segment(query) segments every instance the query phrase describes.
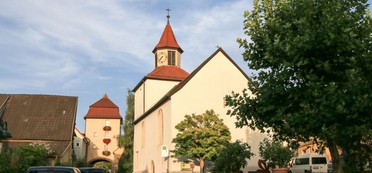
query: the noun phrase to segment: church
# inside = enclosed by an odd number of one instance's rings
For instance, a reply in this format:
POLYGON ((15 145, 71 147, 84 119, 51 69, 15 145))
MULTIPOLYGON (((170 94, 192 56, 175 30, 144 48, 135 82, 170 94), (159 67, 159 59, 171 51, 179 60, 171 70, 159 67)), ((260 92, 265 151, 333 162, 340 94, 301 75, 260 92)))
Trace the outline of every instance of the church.
MULTIPOLYGON (((241 92, 247 85, 250 81, 247 75, 243 71, 223 49, 219 48, 202 62, 196 69, 189 73, 182 69, 181 61, 183 50, 178 43, 171 27, 168 14, 168 20, 158 43, 153 50, 154 56, 154 69, 149 73, 135 86, 133 90, 135 97, 134 133, 133 164, 133 173, 159 173, 190 172, 192 167, 194 172, 199 172, 198 163, 188 162, 182 161, 172 157, 168 158, 162 156, 162 149, 173 150, 175 145, 170 141, 175 138, 178 132, 175 128, 176 124, 183 120, 186 114, 201 114, 208 110, 213 109, 230 129, 232 139, 231 142, 238 140, 248 143, 255 154, 255 156, 248 161, 248 166, 242 171, 247 172, 254 172, 258 169, 257 162, 259 158, 258 148, 259 144, 266 135, 248 128, 235 128, 235 118, 226 115, 229 108, 225 106, 224 98, 232 92, 241 92)), ((210 169, 211 165, 206 164, 205 170, 210 169)))

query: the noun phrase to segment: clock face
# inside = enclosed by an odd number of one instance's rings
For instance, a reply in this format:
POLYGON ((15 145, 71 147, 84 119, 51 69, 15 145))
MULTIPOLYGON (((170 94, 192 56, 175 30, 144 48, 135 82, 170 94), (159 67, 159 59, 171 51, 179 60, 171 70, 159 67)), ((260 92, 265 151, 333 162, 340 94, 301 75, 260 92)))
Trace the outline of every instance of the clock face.
POLYGON ((161 52, 159 59, 158 57, 158 62, 162 64, 166 61, 166 57, 163 52, 162 54, 161 52))

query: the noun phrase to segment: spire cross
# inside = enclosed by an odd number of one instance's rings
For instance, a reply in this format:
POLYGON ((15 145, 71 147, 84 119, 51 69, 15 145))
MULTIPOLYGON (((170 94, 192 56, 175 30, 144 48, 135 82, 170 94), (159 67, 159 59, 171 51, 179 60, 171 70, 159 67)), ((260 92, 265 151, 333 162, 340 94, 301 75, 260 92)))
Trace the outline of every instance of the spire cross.
POLYGON ((170 17, 169 12, 172 10, 169 8, 166 9, 167 13, 167 21, 169 24, 169 19, 170 17))

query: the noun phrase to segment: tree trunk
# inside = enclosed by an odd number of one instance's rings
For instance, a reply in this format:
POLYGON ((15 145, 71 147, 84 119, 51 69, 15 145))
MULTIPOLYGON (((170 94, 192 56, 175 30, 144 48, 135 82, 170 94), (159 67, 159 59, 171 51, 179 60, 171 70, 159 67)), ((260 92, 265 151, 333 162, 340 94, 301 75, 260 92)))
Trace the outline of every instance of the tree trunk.
POLYGON ((339 153, 338 150, 337 145, 331 140, 327 140, 328 147, 332 158, 332 165, 333 173, 344 173, 343 168, 342 159, 344 158, 341 158, 339 153))
POLYGON ((200 173, 204 173, 204 163, 205 165, 204 160, 203 158, 199 158, 200 164, 200 173))

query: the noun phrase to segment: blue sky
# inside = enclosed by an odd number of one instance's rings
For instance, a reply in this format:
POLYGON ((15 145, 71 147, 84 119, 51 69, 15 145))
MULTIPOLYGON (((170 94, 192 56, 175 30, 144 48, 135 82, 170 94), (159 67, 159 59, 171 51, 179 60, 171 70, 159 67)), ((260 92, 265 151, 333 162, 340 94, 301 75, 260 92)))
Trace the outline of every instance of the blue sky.
POLYGON ((215 51, 217 45, 221 46, 242 68, 247 69, 246 64, 241 57, 242 50, 239 49, 236 38, 243 36, 243 12, 252 4, 247 0, 223 0, 219 1, 205 0, 171 0, 167 1, 153 0, 65 0, 61 1, 39 0, 0 0, 0 54, 1 58, 0 69, 0 93, 25 94, 42 94, 78 96, 78 107, 76 125, 80 131, 85 131, 84 118, 90 105, 99 100, 106 92, 112 101, 120 107, 121 116, 125 117, 127 90, 133 88, 143 77, 154 69, 154 56, 152 51, 159 40, 165 26, 167 13, 165 9, 170 8, 170 21, 177 40, 184 52, 182 56, 182 68, 191 73, 195 68, 215 51))
POLYGON ((0 0, 0 93, 21 94, 42 94, 78 96, 78 107, 76 125, 80 131, 85 131, 84 117, 88 110, 90 105, 99 100, 106 93, 113 102, 119 106, 122 117, 125 117, 127 90, 133 88, 143 77, 154 69, 154 57, 152 50, 158 42, 166 23, 166 9, 171 8, 170 21, 178 43, 184 51, 181 64, 182 68, 190 73, 216 50, 217 45, 222 47, 249 76, 251 72, 240 55, 243 51, 236 42, 236 38, 243 37, 243 16, 244 10, 251 9, 252 0, 88 0, 65 0, 61 1, 41 0, 0 0))

